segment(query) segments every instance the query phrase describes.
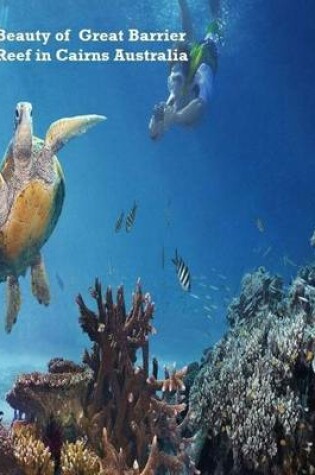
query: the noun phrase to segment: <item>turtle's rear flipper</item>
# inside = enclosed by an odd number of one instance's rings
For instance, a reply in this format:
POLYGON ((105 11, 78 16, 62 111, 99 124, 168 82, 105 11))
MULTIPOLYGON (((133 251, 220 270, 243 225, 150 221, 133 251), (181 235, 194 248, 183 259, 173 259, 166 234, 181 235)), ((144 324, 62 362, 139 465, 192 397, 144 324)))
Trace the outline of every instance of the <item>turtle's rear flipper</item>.
POLYGON ((21 298, 19 284, 18 279, 14 276, 11 275, 7 277, 7 303, 6 324, 5 329, 7 333, 10 333, 14 324, 16 323, 18 313, 19 313, 21 302, 21 298))
POLYGON ((48 281, 46 272, 43 260, 39 253, 31 266, 31 273, 32 293, 37 299, 40 304, 49 305, 50 301, 50 293, 48 281))
POLYGON ((84 133, 93 126, 106 119, 105 116, 96 115, 84 115, 65 118, 58 120, 51 124, 46 134, 44 148, 48 148, 54 154, 58 152, 69 140, 84 133))

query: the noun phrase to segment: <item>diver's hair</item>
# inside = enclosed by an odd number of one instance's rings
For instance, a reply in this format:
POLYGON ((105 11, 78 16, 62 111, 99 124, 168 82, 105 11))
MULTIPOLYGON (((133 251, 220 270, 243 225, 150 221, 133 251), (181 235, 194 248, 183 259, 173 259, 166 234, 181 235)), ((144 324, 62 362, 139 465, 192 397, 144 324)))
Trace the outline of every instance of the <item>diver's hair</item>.
POLYGON ((183 75, 188 76, 190 65, 190 50, 191 48, 189 43, 185 42, 185 43, 181 42, 177 42, 173 44, 172 48, 173 50, 177 50, 179 54, 182 53, 186 53, 188 58, 188 61, 180 61, 182 62, 176 61, 171 61, 167 64, 169 64, 169 69, 171 70, 173 66, 177 64, 181 64, 183 69, 183 75))

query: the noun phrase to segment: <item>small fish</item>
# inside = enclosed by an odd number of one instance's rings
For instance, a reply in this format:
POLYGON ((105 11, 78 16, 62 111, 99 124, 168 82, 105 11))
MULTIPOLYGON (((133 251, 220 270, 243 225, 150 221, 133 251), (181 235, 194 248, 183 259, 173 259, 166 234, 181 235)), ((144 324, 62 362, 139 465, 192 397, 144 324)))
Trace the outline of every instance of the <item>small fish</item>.
POLYGON ((302 296, 299 296, 298 299, 303 302, 305 303, 309 303, 309 300, 306 298, 302 296))
POLYGON ((63 292, 65 285, 64 287, 64 283, 62 279, 58 273, 56 273, 56 279, 59 287, 63 292))
POLYGON ((288 264, 294 267, 297 267, 297 264, 293 262, 290 258, 287 257, 289 256, 284 255, 283 258, 283 265, 286 266, 288 264))
POLYGON ((215 291, 219 291, 219 287, 215 286, 210 284, 209 287, 211 289, 215 291))
POLYGON ((113 275, 115 271, 115 270, 110 259, 108 260, 107 269, 107 274, 109 275, 113 275))
POLYGON ((257 218, 256 221, 256 226, 259 231, 259 232, 264 233, 265 229, 265 227, 263 221, 262 222, 261 218, 257 218))
POLYGON ((207 306, 203 306, 204 310, 209 311, 207 312, 211 312, 211 308, 210 308, 207 306))
POLYGON ((178 254, 176 249, 175 253, 175 257, 172 261, 176 268, 176 273, 181 286, 184 291, 190 291, 191 286, 190 277, 190 272, 188 267, 183 260, 178 254))
POLYGON ((162 268, 164 271, 165 267, 165 249, 163 244, 162 246, 161 261, 162 268))
POLYGON ((165 219, 167 227, 170 227, 171 223, 171 200, 172 199, 168 198, 166 207, 165 212, 165 219))
POLYGON ((214 310, 217 310, 218 308, 218 306, 213 304, 209 306, 214 310))
POLYGON ((136 218, 137 208, 138 207, 136 202, 134 202, 134 204, 132 208, 128 214, 126 218, 126 232, 130 232, 134 224, 136 218))
POLYGON ((191 293, 190 292, 190 296, 195 299, 200 300, 200 297, 198 295, 191 293))
POLYGON ((198 282, 198 285, 202 287, 206 287, 206 284, 202 282, 198 282))
POLYGON ((269 246, 262 255, 263 258, 267 257, 272 250, 272 246, 269 246))
POLYGON ((227 277, 226 276, 222 274, 218 274, 218 277, 223 280, 227 280, 227 277))
POLYGON ((207 295, 204 297, 208 300, 212 300, 212 296, 208 295, 207 295))
POLYGON ((121 230, 123 222, 124 216, 124 211, 121 211, 121 212, 119 216, 116 221, 114 229, 117 234, 120 230, 121 230))

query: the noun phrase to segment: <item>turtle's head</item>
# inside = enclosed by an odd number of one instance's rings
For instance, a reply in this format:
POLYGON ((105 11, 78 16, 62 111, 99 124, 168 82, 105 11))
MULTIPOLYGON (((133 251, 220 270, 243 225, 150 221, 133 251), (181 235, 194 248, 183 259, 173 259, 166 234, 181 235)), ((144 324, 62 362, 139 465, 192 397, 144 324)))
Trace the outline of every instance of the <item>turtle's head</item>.
POLYGON ((33 133, 32 120, 32 105, 28 102, 19 102, 16 107, 14 119, 15 131, 13 142, 14 152, 15 158, 22 160, 26 160, 30 159, 32 151, 32 137, 33 133))

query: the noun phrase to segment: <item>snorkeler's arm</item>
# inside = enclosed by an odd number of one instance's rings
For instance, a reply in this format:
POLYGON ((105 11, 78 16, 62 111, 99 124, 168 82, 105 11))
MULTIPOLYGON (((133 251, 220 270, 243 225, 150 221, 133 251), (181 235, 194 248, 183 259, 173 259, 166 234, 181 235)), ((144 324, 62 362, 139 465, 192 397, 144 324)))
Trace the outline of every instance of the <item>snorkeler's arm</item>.
POLYGON ((200 119, 203 113, 205 108, 205 104, 203 100, 199 97, 192 100, 189 104, 179 111, 174 114, 174 123, 181 125, 192 125, 200 119))
POLYGON ((179 125, 192 125, 199 120, 202 115, 205 105, 204 101, 199 97, 194 99, 186 106, 180 110, 176 110, 175 107, 170 106, 166 106, 164 112, 164 131, 169 129, 172 126, 176 124, 179 125))
POLYGON ((189 126, 194 124, 201 118, 206 104, 199 96, 198 98, 194 99, 185 107, 178 112, 174 106, 175 105, 167 105, 162 103, 155 107, 154 111, 149 124, 149 136, 154 140, 161 138, 164 133, 171 127, 174 125, 180 125, 189 126))
POLYGON ((163 135, 164 131, 164 111, 166 106, 165 102, 160 102, 159 104, 155 105, 153 111, 149 124, 149 134, 151 138, 151 139, 155 140, 159 138, 163 135))

